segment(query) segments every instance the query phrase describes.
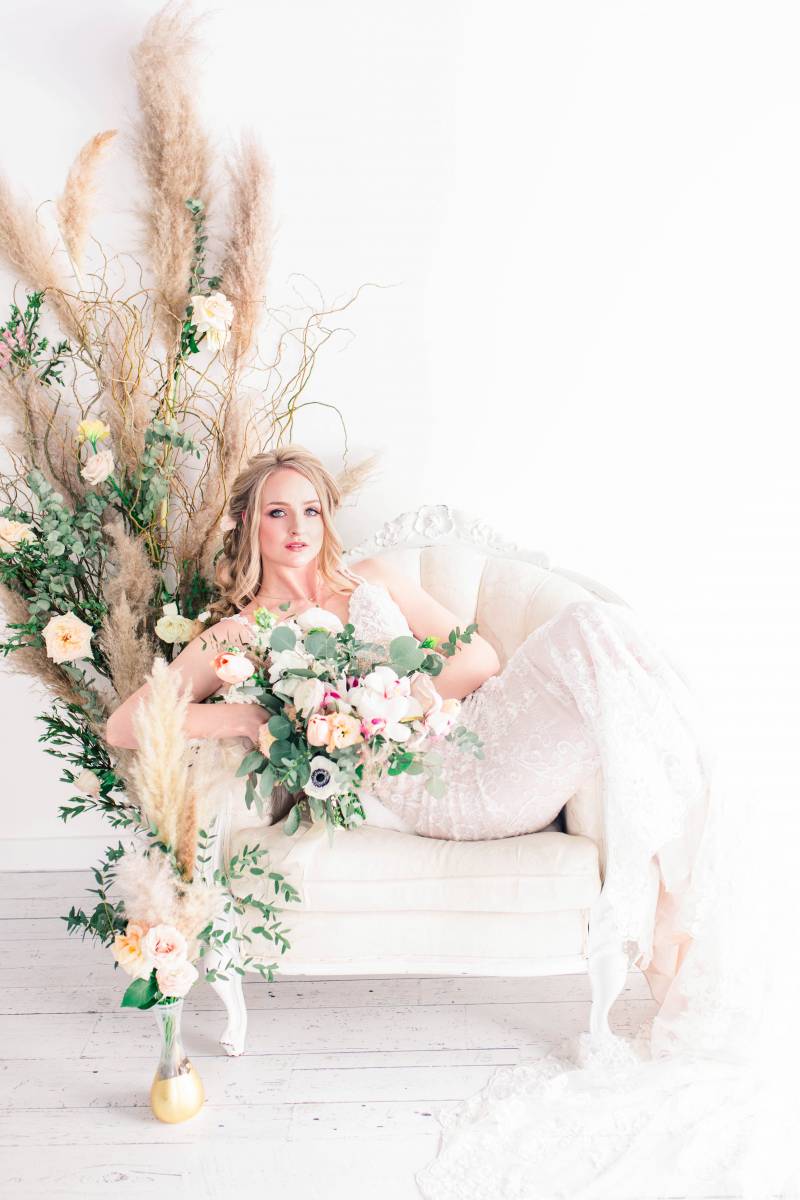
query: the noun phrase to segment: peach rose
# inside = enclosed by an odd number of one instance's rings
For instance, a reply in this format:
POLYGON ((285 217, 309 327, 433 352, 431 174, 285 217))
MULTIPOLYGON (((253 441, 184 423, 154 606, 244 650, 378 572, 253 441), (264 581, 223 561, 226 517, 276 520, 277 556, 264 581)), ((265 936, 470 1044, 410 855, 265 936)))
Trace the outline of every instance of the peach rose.
POLYGON ((92 652, 90 643, 92 635, 92 628, 72 612, 54 615, 42 630, 45 639, 47 655, 56 663, 72 661, 78 658, 91 657, 92 652))
POLYGON ((11 520, 5 517, 0 517, 0 550, 5 552, 16 547, 20 542, 35 540, 36 536, 35 531, 26 523, 11 520))
POLYGON ((151 927, 144 936, 141 943, 143 953, 152 960, 152 964, 158 969, 164 969, 171 970, 184 962, 187 954, 187 943, 183 934, 171 925, 161 924, 151 927))
POLYGON ((223 682, 231 684, 242 683, 253 675, 255 669, 254 665, 245 654, 238 652, 222 652, 215 657, 212 662, 212 668, 223 682))
POLYGON ((162 995, 172 997, 184 997, 198 978, 199 974, 195 966, 187 960, 174 967, 157 969, 156 974, 157 985, 162 995))
POLYGON ((332 713, 326 718, 329 726, 329 737, 326 749, 330 752, 335 749, 342 749, 363 741, 359 719, 344 713, 332 713))
POLYGON ((125 933, 116 933, 112 948, 112 953, 116 961, 128 975, 134 978, 147 978, 150 974, 154 965, 152 959, 145 951, 143 945, 144 927, 135 923, 128 923, 125 933))

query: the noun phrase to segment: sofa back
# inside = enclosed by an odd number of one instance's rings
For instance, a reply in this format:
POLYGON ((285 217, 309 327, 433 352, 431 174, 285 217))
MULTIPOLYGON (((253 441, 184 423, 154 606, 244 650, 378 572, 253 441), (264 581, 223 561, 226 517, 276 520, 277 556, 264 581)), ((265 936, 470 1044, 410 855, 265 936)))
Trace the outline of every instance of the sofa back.
MULTIPOLYGON (((571 600, 596 597, 625 605, 625 600, 599 582, 571 570, 553 567, 545 553, 529 550, 501 538, 481 520, 445 505, 434 505, 403 514, 343 555, 348 566, 363 558, 382 556, 412 577, 456 615, 461 628, 475 621, 479 633, 495 648, 503 668, 512 653, 530 633, 560 611, 571 600)), ((599 846, 601 878, 605 878, 605 842, 602 818, 602 777, 600 771, 563 806, 561 826, 565 832, 589 836, 599 846)))

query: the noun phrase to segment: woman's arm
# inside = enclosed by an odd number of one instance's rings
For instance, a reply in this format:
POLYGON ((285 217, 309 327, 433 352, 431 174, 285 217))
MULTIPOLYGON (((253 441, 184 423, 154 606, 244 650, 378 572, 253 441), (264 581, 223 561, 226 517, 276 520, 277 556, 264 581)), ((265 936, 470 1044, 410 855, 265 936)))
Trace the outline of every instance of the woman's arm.
MULTIPOLYGON (((167 668, 179 675, 183 686, 189 685, 189 702, 184 727, 185 736, 192 738, 207 738, 246 737, 256 744, 259 726, 269 719, 269 714, 261 706, 241 703, 203 704, 199 702, 220 689, 220 681, 211 664, 223 645, 229 643, 244 646, 247 640, 247 629, 239 622, 223 619, 190 641, 167 668)), ((133 714, 149 692, 149 684, 145 683, 112 712, 106 723, 106 740, 109 745, 122 748, 137 749, 138 745, 133 726, 133 714)))
MULTIPOLYGON (((384 559, 368 558, 358 563, 358 571, 366 567, 365 575, 375 582, 383 582, 402 611, 409 626, 419 640, 433 635, 438 641, 447 641, 450 631, 460 625, 460 619, 432 596, 419 584, 384 559)), ((462 699, 481 685, 486 679, 500 671, 500 659, 490 643, 477 633, 473 633, 469 643, 459 643, 455 654, 445 660, 445 664, 439 675, 431 677, 432 682, 443 699, 451 698, 462 699)))

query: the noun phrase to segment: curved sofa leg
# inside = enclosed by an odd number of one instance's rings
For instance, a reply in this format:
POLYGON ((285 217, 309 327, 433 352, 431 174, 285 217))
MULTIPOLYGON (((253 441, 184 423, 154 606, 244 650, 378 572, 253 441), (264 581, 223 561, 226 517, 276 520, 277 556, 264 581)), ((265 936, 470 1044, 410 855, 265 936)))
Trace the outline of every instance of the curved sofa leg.
POLYGON ((590 1033, 592 1037, 607 1038, 613 1035, 609 1025, 608 1018, 611 1008, 623 989, 629 968, 628 957, 618 940, 618 935, 606 902, 604 892, 602 891, 590 911, 588 965, 592 995, 592 1004, 590 1018, 590 1033))
POLYGON ((227 980, 216 978, 209 984, 224 1003, 227 1014, 227 1024, 220 1038, 220 1043, 229 1056, 240 1056, 244 1050, 247 1025, 247 1011, 242 986, 242 977, 237 973, 233 973, 227 980))
MULTIPOLYGON (((223 1002, 227 1015, 227 1024, 220 1038, 220 1043, 228 1055, 237 1056, 243 1054, 247 1027, 247 1013, 242 984, 242 977, 233 965, 239 965, 240 956, 238 951, 239 943, 236 938, 236 918, 230 908, 227 913, 217 919, 217 925, 232 935, 225 944, 224 955, 216 948, 202 960, 207 972, 222 972, 227 978, 218 977, 209 980, 210 985, 223 1002)), ((221 871, 225 866, 229 848, 230 822, 230 796, 221 807, 215 819, 209 854, 201 869, 202 876, 209 882, 213 880, 215 871, 221 871)))

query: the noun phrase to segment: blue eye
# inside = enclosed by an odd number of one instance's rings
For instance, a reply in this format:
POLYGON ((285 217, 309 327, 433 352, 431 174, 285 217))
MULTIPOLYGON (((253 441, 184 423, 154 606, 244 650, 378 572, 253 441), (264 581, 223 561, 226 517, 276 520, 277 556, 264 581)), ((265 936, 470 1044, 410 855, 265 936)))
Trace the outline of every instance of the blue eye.
MULTIPOLYGON (((320 512, 317 508, 308 506, 305 511, 308 512, 312 512, 316 515, 320 515, 320 512)), ((270 516, 274 516, 279 513, 284 513, 285 510, 277 508, 270 511, 269 514, 270 516)))

